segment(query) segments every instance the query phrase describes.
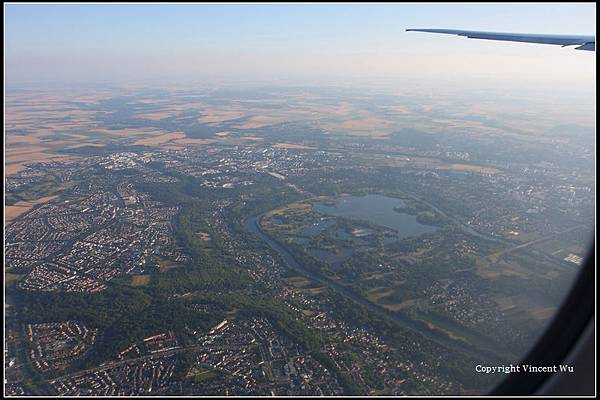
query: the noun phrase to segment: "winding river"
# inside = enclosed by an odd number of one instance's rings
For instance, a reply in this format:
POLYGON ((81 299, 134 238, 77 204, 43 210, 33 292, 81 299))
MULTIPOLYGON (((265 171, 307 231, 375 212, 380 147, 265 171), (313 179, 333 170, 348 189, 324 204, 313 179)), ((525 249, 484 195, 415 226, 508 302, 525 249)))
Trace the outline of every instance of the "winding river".
MULTIPOLYGON (((256 216, 248 218, 243 222, 244 228, 249 232, 257 236, 281 257, 288 267, 311 279, 315 280, 333 289, 341 295, 365 307, 381 317, 394 320, 405 328, 412 330, 443 346, 458 349, 472 355, 500 362, 507 362, 494 349, 495 345, 487 338, 473 331, 471 340, 456 340, 449 337, 447 333, 438 329, 432 329, 423 323, 401 313, 393 313, 363 298, 344 286, 321 274, 305 268, 286 247, 268 235, 260 226, 259 222, 264 214, 256 216), (481 346, 474 346, 475 340, 480 344, 485 343, 481 346)), ((461 330, 464 332, 464 326, 461 330)))

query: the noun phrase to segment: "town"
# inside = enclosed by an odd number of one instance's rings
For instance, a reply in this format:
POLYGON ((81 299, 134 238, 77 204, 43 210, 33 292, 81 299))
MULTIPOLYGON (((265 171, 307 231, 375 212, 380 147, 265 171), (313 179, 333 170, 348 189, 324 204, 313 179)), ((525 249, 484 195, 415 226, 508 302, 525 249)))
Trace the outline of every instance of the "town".
POLYGON ((6 191, 15 215, 6 227, 5 258, 10 310, 6 394, 49 393, 70 396, 145 395, 362 395, 467 394, 492 385, 497 377, 472 374, 467 366, 514 359, 533 341, 538 328, 548 320, 584 256, 594 198, 593 188, 584 172, 566 173, 557 165, 540 163, 535 165, 491 159, 475 152, 368 144, 362 141, 312 138, 296 145, 260 140, 202 144, 183 148, 125 147, 119 150, 87 149, 91 154, 67 160, 31 163, 6 179, 6 191), (400 215, 424 233, 412 235, 374 220, 324 213, 345 201, 375 201, 403 203, 389 211, 389 221, 400 215))

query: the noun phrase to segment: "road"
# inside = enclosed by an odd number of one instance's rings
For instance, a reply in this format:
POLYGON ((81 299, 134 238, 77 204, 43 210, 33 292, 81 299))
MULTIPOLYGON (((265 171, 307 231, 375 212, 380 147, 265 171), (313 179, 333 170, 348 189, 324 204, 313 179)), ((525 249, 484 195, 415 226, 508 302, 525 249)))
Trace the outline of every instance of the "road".
POLYGON ((110 363, 87 369, 78 371, 51 379, 48 381, 54 381, 77 377, 84 374, 92 373, 114 368, 129 363, 134 363, 155 357, 164 357, 183 352, 187 352, 204 349, 208 351, 219 350, 241 349, 246 347, 242 346, 217 346, 195 345, 193 346, 182 347, 146 355, 134 358, 111 362, 110 363))
POLYGON ((557 233, 552 234, 527 242, 526 243, 509 248, 494 254, 498 256, 520 249, 539 243, 549 240, 558 236, 572 231, 578 229, 586 227, 586 225, 578 225, 573 227, 572 227, 557 233))

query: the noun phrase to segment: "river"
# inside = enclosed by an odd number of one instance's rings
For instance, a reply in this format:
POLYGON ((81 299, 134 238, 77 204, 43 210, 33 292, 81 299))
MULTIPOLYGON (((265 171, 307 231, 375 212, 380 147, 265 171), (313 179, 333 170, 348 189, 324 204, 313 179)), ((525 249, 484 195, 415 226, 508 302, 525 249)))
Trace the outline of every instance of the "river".
MULTIPOLYGON (((269 246, 272 250, 276 251, 286 264, 290 268, 309 278, 317 281, 336 291, 336 292, 365 307, 369 310, 384 318, 391 319, 403 327, 424 336, 429 339, 445 347, 449 347, 453 349, 458 349, 476 357, 482 357, 488 361, 506 362, 507 360, 501 358, 496 351, 486 348, 477 347, 473 345, 471 340, 464 341, 451 339, 444 331, 428 328, 424 323, 414 320, 405 314, 397 313, 393 313, 368 301, 355 293, 353 291, 321 274, 317 273, 306 268, 300 263, 288 249, 263 231, 259 224, 261 215, 245 219, 243 224, 245 229, 258 237, 269 246)), ((486 338, 481 337, 479 334, 474 333, 479 341, 486 338)))

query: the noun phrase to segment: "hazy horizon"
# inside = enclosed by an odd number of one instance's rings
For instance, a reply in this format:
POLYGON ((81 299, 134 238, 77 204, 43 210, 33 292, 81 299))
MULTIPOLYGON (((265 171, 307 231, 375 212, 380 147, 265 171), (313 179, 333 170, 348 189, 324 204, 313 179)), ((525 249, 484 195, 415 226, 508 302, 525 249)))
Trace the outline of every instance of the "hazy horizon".
POLYGON ((5 30, 5 80, 8 87, 52 82, 57 84, 169 82, 257 82, 311 84, 350 84, 365 81, 407 82, 415 85, 480 86, 544 88, 593 91, 595 76, 595 54, 556 46, 470 40, 458 37, 404 32, 407 27, 434 27, 497 31, 566 34, 595 34, 595 4, 555 4, 390 4, 380 5, 358 4, 277 4, 262 5, 206 4, 168 5, 164 4, 129 5, 6 5, 5 30))

